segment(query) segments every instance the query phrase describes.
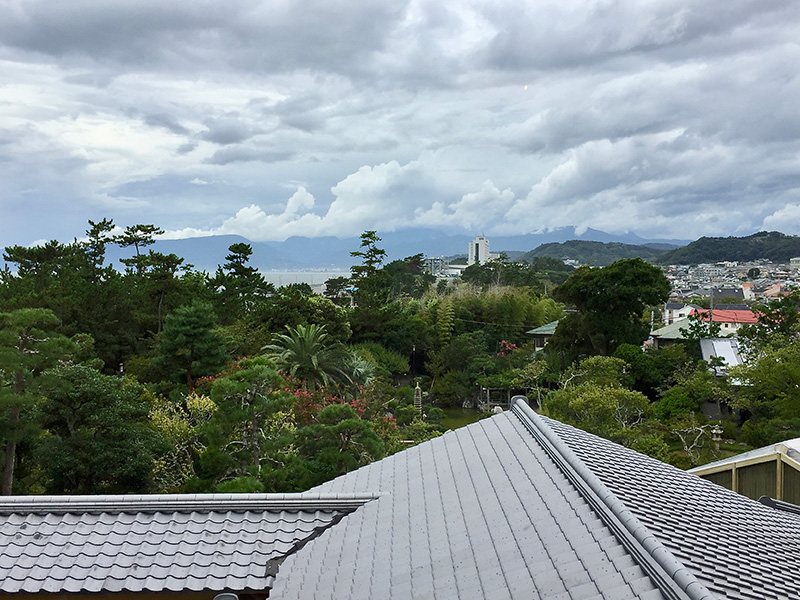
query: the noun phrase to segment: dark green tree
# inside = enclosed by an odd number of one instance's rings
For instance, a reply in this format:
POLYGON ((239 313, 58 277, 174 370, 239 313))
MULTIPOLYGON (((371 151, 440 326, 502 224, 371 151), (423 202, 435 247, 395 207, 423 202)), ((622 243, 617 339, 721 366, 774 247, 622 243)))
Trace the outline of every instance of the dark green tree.
POLYGON ((108 235, 114 228, 113 220, 103 218, 101 221, 96 222, 88 220, 90 227, 86 232, 88 239, 84 246, 86 254, 89 260, 91 272, 90 278, 92 282, 97 282, 103 277, 107 277, 113 274, 110 270, 105 269, 105 257, 106 247, 109 243, 113 243, 113 236, 108 235))
POLYGON ((251 246, 246 243, 236 243, 229 246, 225 264, 219 267, 216 274, 210 283, 216 291, 224 322, 231 323, 244 314, 253 310, 256 305, 275 292, 275 288, 271 283, 267 282, 257 269, 249 264, 253 251, 251 246))
POLYGON ((332 404, 323 409, 317 416, 317 422, 297 430, 299 454, 307 460, 308 479, 305 485, 314 486, 383 457, 385 453, 385 446, 368 422, 358 418, 354 408, 346 404, 332 404))
POLYGON ((205 427, 205 449, 200 457, 200 473, 212 489, 221 484, 228 490, 231 481, 239 480, 235 487, 240 491, 261 491, 264 486, 270 491, 295 491, 281 487, 284 476, 280 471, 289 467, 292 460, 295 426, 291 408, 295 397, 284 391, 287 381, 276 372, 273 363, 262 357, 240 361, 232 371, 216 379, 211 390, 211 397, 217 409, 205 427))
POLYGON ((33 406, 37 397, 39 378, 44 370, 62 360, 67 360, 79 350, 75 343, 56 331, 60 322, 51 310, 40 309, 20 309, 0 314, 0 435, 4 449, 2 487, 2 495, 12 494, 18 445, 31 430, 26 419, 27 413, 33 406))
POLYGON ((800 292, 794 291, 786 296, 766 302, 755 304, 752 308, 757 317, 757 323, 743 326, 737 333, 738 337, 742 340, 748 353, 754 356, 769 348, 778 348, 786 345, 800 338, 800 296, 800 292))
POLYGON ((43 373, 40 391, 42 398, 38 410, 41 425, 47 433, 40 441, 38 449, 39 461, 48 476, 47 492, 57 494, 83 494, 144 492, 149 491, 154 458, 160 452, 166 451, 165 442, 149 424, 148 415, 150 406, 144 387, 132 381, 120 377, 105 375, 90 367, 82 365, 61 365, 43 373))
POLYGON ((339 306, 348 306, 350 303, 350 297, 347 293, 347 291, 351 286, 351 282, 349 278, 343 277, 335 277, 326 280, 325 285, 324 296, 339 306))
POLYGON ((434 276, 425 271, 425 262, 422 254, 417 254, 400 260, 392 261, 384 267, 391 296, 395 298, 404 297, 420 298, 435 280, 434 276))
POLYGON ((645 308, 666 301, 670 290, 670 284, 660 269, 638 258, 617 261, 603 268, 582 267, 574 271, 566 282, 553 290, 553 297, 576 310, 561 320, 550 343, 556 349, 576 355, 587 354, 609 355, 622 343, 639 345, 646 339, 650 326, 642 319, 645 308))
POLYGON ((361 263, 351 266, 351 281, 356 290, 354 295, 357 306, 367 308, 378 307, 387 301, 389 293, 386 274, 381 267, 387 253, 376 245, 381 241, 375 231, 365 231, 361 236, 361 249, 350 253, 352 257, 361 259, 361 263))
POLYGON ((155 241, 155 236, 163 234, 163 230, 151 224, 138 224, 132 226, 126 227, 123 234, 118 235, 113 238, 114 243, 118 244, 121 248, 133 247, 135 251, 135 255, 130 258, 120 259, 123 264, 132 269, 140 276, 146 268, 146 255, 142 254, 142 250, 147 246, 152 245, 155 241))
POLYGON ((213 308, 209 303, 197 300, 188 305, 177 308, 165 318, 164 329, 159 338, 156 350, 159 361, 169 368, 182 374, 190 391, 194 390, 194 381, 196 377, 213 375, 221 371, 227 361, 227 354, 223 338, 215 331, 216 319, 213 308))

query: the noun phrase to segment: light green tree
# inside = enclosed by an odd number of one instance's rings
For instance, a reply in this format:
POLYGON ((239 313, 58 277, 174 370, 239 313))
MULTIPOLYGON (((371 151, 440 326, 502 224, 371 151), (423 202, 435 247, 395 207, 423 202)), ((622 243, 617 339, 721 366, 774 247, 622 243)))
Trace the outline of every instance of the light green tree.
POLYGON ((287 327, 288 333, 276 336, 276 342, 264 348, 272 360, 291 377, 299 379, 305 389, 314 389, 319 386, 328 386, 335 383, 344 383, 348 381, 347 364, 351 358, 344 345, 332 339, 326 331, 324 326, 299 324, 296 328, 287 327))

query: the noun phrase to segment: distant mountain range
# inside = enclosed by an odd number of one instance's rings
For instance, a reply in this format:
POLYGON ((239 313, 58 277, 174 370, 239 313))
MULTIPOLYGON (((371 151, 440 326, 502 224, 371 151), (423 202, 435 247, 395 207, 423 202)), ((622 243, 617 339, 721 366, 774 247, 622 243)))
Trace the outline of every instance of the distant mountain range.
MULTIPOLYGON (((764 258, 777 262, 788 262, 790 258, 800 256, 800 237, 776 232, 761 232, 745 237, 703 237, 695 241, 644 239, 633 234, 615 235, 592 229, 577 234, 574 228, 564 228, 544 233, 513 236, 489 236, 491 252, 506 252, 512 260, 528 260, 544 256, 602 266, 623 258, 640 257, 656 264, 687 264, 710 263, 726 260, 745 262, 764 258)), ((223 261, 230 245, 239 242, 249 243, 253 249, 251 264, 262 271, 290 271, 315 270, 346 271, 355 262, 349 253, 360 248, 360 237, 337 238, 333 237, 312 238, 292 237, 283 242, 253 242, 239 236, 228 235, 172 240, 160 240, 148 248, 164 253, 173 253, 184 258, 197 269, 213 273, 223 261)), ((378 245, 387 252, 387 262, 421 253, 428 257, 446 257, 465 256, 473 237, 465 235, 450 235, 427 229, 411 229, 398 232, 377 232, 382 241, 378 245)), ((109 246, 107 259, 119 267, 119 258, 130 256, 130 250, 109 246)))
MULTIPOLYGON (((349 253, 360 248, 360 237, 337 238, 333 237, 312 238, 292 237, 283 242, 254 242, 239 236, 227 235, 173 240, 160 240, 148 248, 164 253, 173 253, 184 258, 197 269, 212 272, 222 263, 230 245, 239 242, 249 243, 253 249, 251 264, 262 271, 279 270, 302 270, 309 269, 346 270, 355 262, 349 253)), ((615 235, 592 229, 577 233, 574 227, 566 227, 543 233, 512 236, 489 236, 491 252, 507 252, 512 256, 530 252, 543 244, 563 243, 574 240, 654 247, 674 248, 687 244, 687 240, 644 239, 635 234, 615 235)), ((378 245, 387 252, 387 262, 421 253, 429 257, 465 255, 474 236, 445 234, 434 230, 418 228, 394 232, 377 232, 382 241, 378 245)), ((108 260, 118 267, 120 258, 130 256, 130 251, 113 246, 108 249, 108 260)))

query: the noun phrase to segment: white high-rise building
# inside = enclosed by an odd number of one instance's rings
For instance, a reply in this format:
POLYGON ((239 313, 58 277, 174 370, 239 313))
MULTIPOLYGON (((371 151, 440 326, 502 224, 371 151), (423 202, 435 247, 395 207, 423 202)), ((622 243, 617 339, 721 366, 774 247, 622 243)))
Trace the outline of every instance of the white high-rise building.
POLYGON ((477 263, 483 265, 491 258, 489 248, 489 242, 487 238, 483 236, 477 236, 473 241, 469 243, 468 254, 468 260, 467 264, 470 265, 477 263))

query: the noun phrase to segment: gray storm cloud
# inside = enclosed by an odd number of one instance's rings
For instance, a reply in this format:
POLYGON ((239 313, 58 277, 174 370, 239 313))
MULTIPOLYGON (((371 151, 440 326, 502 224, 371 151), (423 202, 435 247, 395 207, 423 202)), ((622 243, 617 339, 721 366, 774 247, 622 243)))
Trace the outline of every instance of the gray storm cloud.
POLYGON ((55 237, 70 239, 85 229, 86 220, 112 216, 118 223, 155 222, 176 236, 239 233, 255 239, 282 239, 291 235, 354 235, 365 229, 418 227, 511 234, 569 225, 659 237, 746 234, 764 227, 800 234, 800 82, 796 73, 800 58, 800 4, 790 1, 557 0, 444 3, 434 0, 401 2, 257 1, 183 3, 15 0, 7 6, 0 28, 0 203, 8 217, 0 222, 0 234, 8 244, 55 237))

